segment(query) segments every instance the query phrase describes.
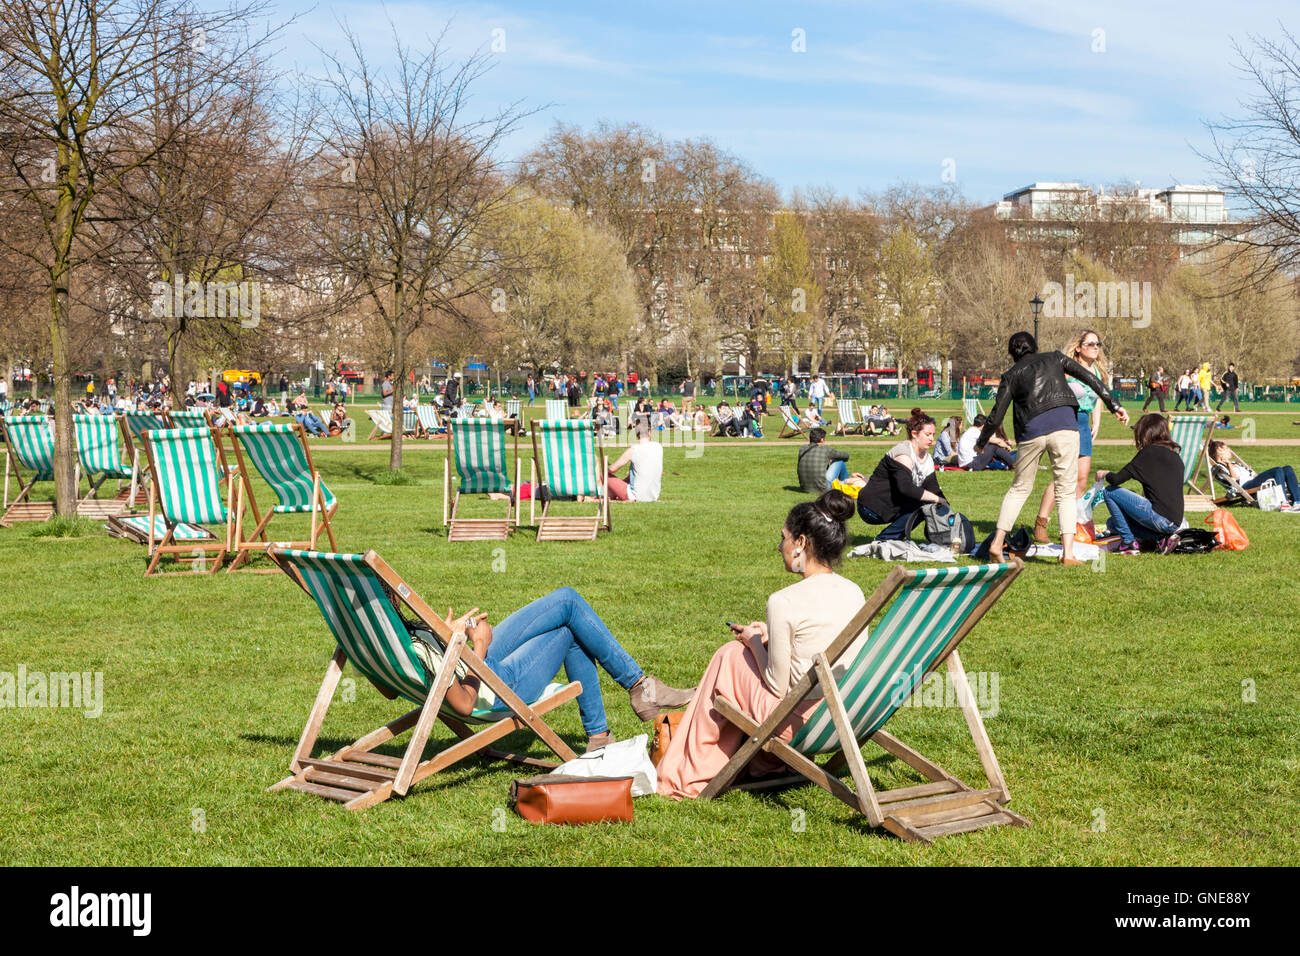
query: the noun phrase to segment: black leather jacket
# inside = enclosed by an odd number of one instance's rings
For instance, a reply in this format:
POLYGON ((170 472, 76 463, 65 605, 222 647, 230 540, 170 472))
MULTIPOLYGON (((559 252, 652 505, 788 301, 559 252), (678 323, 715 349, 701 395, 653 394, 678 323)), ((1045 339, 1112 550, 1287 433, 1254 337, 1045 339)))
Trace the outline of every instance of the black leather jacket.
POLYGON ((1101 381, 1088 370, 1060 351, 1034 353, 1023 357, 1002 375, 993 409, 977 441, 977 447, 983 447, 993 435, 1004 418, 1008 405, 1014 403, 1013 421, 1016 440, 1020 441, 1024 429, 1028 422, 1041 413, 1063 406, 1078 407, 1078 402, 1064 378, 1068 374, 1092 389, 1113 413, 1122 406, 1101 381))

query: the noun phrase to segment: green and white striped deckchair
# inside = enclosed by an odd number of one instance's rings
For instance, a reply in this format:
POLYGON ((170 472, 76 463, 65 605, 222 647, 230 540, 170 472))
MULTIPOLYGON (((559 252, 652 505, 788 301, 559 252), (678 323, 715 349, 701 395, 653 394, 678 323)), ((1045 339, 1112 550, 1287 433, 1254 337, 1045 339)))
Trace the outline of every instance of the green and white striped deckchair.
MULTIPOLYGON (((129 539, 141 544, 148 544, 151 540, 160 540, 166 535, 167 525, 162 515, 154 515, 151 531, 149 515, 141 514, 121 514, 107 517, 107 529, 110 536, 129 539)), ((180 541, 212 540, 216 537, 206 528, 179 523, 174 529, 173 540, 180 541)))
POLYGON ((518 435, 514 442, 515 476, 512 485, 507 457, 507 422, 481 418, 450 421, 447 437, 448 448, 444 466, 444 520, 449 541, 482 540, 506 540, 512 523, 518 526, 517 501, 521 465, 518 455, 518 435), (501 493, 509 495, 504 519, 458 517, 461 495, 501 493), (451 464, 454 460, 460 486, 452 493, 451 464))
POLYGON ((983 414, 980 402, 977 398, 963 398, 963 407, 966 420, 968 427, 973 425, 975 417, 978 415, 983 414))
POLYGON ((593 421, 589 419, 532 421, 533 466, 530 519, 538 525, 538 540, 595 540, 601 527, 611 531, 611 516, 604 477, 607 473, 607 465, 593 421), (553 516, 549 514, 552 501, 556 496, 598 497, 597 513, 593 515, 553 516), (545 501, 540 519, 535 517, 535 503, 538 497, 536 469, 540 461, 542 469, 542 482, 549 490, 550 500, 545 501))
POLYGON ((1215 507, 1213 478, 1210 472, 1211 464, 1208 457, 1208 444, 1212 437, 1213 416, 1207 415, 1177 416, 1169 416, 1171 439, 1181 447, 1179 453, 1183 464, 1184 500, 1184 511, 1211 511, 1215 507), (1202 466, 1206 469, 1209 493, 1198 483, 1202 466))
POLYGON ((848 434, 854 431, 861 435, 864 430, 864 424, 857 416, 854 402, 850 400, 838 399, 837 404, 839 416, 839 434, 848 434))
POLYGON ((145 576, 154 575, 163 555, 172 555, 181 563, 191 563, 190 573, 215 573, 232 547, 233 520, 229 505, 233 500, 233 474, 226 466, 223 452, 211 429, 205 428, 149 430, 145 435, 145 447, 153 479, 149 501, 150 559, 145 576), (225 524, 225 538, 219 541, 176 544, 177 528, 181 525, 225 524), (153 533, 157 513, 164 519, 166 532, 155 546, 153 533), (226 484, 226 494, 223 502, 221 485, 226 484), (217 555, 210 563, 208 556, 217 555))
POLYGON ((522 401, 519 399, 507 399, 506 406, 506 418, 518 421, 521 419, 522 409, 522 401))
POLYGON ((426 437, 430 437, 445 430, 437 406, 432 404, 422 404, 415 409, 422 429, 426 437))
POLYGON ((403 434, 416 435, 420 432, 420 421, 416 408, 403 407, 403 434))
POLYGON ((170 428, 195 428, 208 427, 210 423, 206 411, 199 409, 176 409, 166 412, 170 428))
POLYGON ((724 696, 714 697, 713 708, 747 735, 746 742, 701 795, 709 799, 722 793, 761 750, 778 758, 799 774, 865 815, 872 827, 882 827, 906 840, 928 842, 942 835, 1009 823, 1027 827, 1027 820, 1004 808, 1011 798, 960 661, 957 646, 1024 568, 1014 557, 1011 563, 916 570, 895 567, 851 621, 760 726, 724 696), (944 663, 989 784, 985 789, 972 788, 882 729, 940 663, 944 663), (869 739, 931 781, 879 793, 872 787, 860 746, 869 739), (814 689, 823 697, 786 744, 779 736, 781 725, 814 689), (812 758, 825 752, 837 755, 827 765, 818 765, 812 758), (837 778, 847 763, 855 790, 837 778))
POLYGON ((561 421, 569 419, 567 401, 563 399, 546 399, 546 419, 549 421, 561 421))
POLYGON ((267 526, 276 515, 310 514, 309 538, 304 541, 278 541, 279 546, 290 548, 304 546, 314 550, 322 529, 327 533, 331 548, 337 548, 331 521, 338 508, 338 500, 325 485, 313 463, 305 429, 300 423, 289 424, 266 423, 231 427, 230 432, 241 478, 235 513, 234 549, 236 554, 229 571, 236 571, 269 546, 267 526), (276 494, 278 503, 264 513, 258 508, 248 462, 276 494), (256 524, 251 533, 245 535, 243 516, 246 505, 250 507, 256 524))
POLYGON ((791 407, 786 405, 779 405, 779 410, 782 420, 782 428, 778 438, 795 437, 802 435, 806 432, 807 428, 802 421, 796 419, 791 407))
POLYGON ((35 484, 41 481, 54 481, 54 441, 48 418, 43 415, 5 416, 4 421, 7 442, 5 448, 6 459, 4 491, 4 514, 0 518, 0 527, 7 527, 18 522, 39 522, 47 520, 53 515, 53 502, 32 502, 29 496, 35 484), (20 490, 11 503, 9 496, 11 473, 20 490), (23 469, 31 473, 29 479, 24 478, 23 469))
POLYGON ((142 489, 145 482, 152 480, 147 467, 147 458, 142 462, 141 458, 144 445, 144 432, 151 430, 168 428, 167 423, 161 414, 127 411, 119 419, 123 442, 133 473, 132 482, 128 501, 131 508, 136 507, 137 493, 142 489))
POLYGON ((391 438, 393 425, 391 415, 381 409, 365 411, 372 422, 373 428, 367 440, 391 438))
POLYGON ((119 445, 119 430, 115 417, 98 414, 74 414, 74 430, 80 472, 85 475, 89 483, 89 489, 78 505, 78 513, 105 517, 125 511, 128 506, 126 501, 117 500, 98 502, 98 490, 105 481, 116 478, 120 492, 122 480, 134 480, 134 471, 131 465, 122 463, 119 445))
POLYGON ((580 682, 548 686, 536 702, 526 703, 470 648, 465 633, 442 619, 373 551, 361 554, 333 554, 271 547, 267 555, 315 600, 337 644, 290 765, 291 775, 268 789, 297 789, 340 802, 349 810, 360 810, 406 792, 424 778, 477 753, 549 769, 556 763, 491 749, 492 743, 522 728, 534 732, 563 761, 576 756, 541 717, 581 692, 580 682), (313 759, 312 752, 346 662, 351 662, 387 699, 402 697, 417 705, 413 710, 331 755, 313 759), (472 673, 496 699, 496 706, 461 715, 445 701, 452 680, 472 673), (435 719, 443 721, 459 739, 427 760, 420 761, 435 719), (412 632, 422 632, 423 640, 437 644, 444 664, 432 673, 414 646, 412 632), (371 752, 411 727, 415 729, 401 759, 371 752), (412 621, 402 614, 402 605, 415 616, 412 621))

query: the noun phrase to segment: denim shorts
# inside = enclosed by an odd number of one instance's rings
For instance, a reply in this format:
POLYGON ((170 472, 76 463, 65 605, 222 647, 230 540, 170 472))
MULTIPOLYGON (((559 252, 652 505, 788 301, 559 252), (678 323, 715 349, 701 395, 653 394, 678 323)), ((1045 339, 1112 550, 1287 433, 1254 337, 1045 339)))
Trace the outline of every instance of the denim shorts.
POLYGON ((1076 410, 1077 422, 1080 440, 1079 457, 1092 457, 1092 447, 1091 412, 1086 412, 1082 410, 1076 410))

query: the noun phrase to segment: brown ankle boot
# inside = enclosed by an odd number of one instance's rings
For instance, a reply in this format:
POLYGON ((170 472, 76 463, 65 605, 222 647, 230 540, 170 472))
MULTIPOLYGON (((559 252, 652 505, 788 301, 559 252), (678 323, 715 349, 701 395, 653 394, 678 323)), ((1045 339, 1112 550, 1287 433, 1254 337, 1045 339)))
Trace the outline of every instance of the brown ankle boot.
POLYGON ((1050 518, 1039 517, 1036 518, 1033 534, 1033 538, 1035 542, 1043 544, 1050 543, 1050 538, 1047 531, 1050 518))

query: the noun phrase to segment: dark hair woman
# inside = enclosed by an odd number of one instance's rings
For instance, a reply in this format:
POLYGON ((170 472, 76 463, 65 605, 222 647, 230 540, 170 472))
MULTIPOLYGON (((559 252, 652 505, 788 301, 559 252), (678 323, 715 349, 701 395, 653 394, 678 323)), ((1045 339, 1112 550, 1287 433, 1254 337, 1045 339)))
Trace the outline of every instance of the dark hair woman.
POLYGON ((919 510, 924 503, 947 502, 937 480, 934 461, 930 451, 935 439, 935 421, 919 408, 913 408, 904 425, 908 438, 894 446, 886 453, 868 479, 859 474, 851 475, 849 483, 861 486, 857 501, 857 514, 868 524, 885 526, 875 540, 900 540, 906 538, 919 519, 919 510))
POLYGON ((1121 544, 1116 553, 1135 554, 1139 551, 1138 539, 1157 541, 1161 553, 1172 551, 1179 543, 1177 532, 1182 525, 1184 516, 1183 467, 1178 445, 1172 441, 1165 416, 1148 413, 1139 419, 1134 429, 1137 454, 1120 472, 1097 470, 1097 479, 1107 481, 1103 494, 1110 516, 1107 523, 1107 532, 1120 534, 1121 544), (1119 486, 1130 479, 1137 479, 1142 485, 1142 495, 1119 486))
MULTIPOLYGON (((846 521, 853 515, 853 500, 835 489, 791 509, 780 533, 779 552, 786 571, 800 576, 799 581, 772 594, 767 601, 766 621, 731 626, 735 637, 714 653, 695 694, 658 767, 658 793, 675 798, 696 798, 743 744, 746 734, 720 716, 711 703, 719 694, 734 703, 751 718, 761 724, 812 666, 815 656, 825 650, 866 602, 859 586, 835 572, 847 540, 846 521)), ((780 728, 781 739, 789 740, 819 702, 814 698, 804 701, 780 728)), ((750 766, 751 772, 768 772, 781 766, 762 754, 750 766)))
POLYGON ((994 407, 976 441, 975 452, 980 454, 1001 423, 1010 405, 1014 408, 1013 418, 1017 450, 1013 482, 1003 500, 989 552, 992 560, 1003 561, 1003 545, 1033 487, 1040 458, 1046 453, 1051 458, 1063 549, 1062 564, 1082 564, 1072 556, 1076 514, 1075 503, 1080 445, 1078 425, 1078 400, 1065 379, 1068 374, 1090 388, 1125 425, 1129 416, 1106 386, 1090 371, 1062 352, 1038 353, 1035 337, 1023 330, 1009 337, 1008 352, 1015 364, 1001 376, 994 407))

